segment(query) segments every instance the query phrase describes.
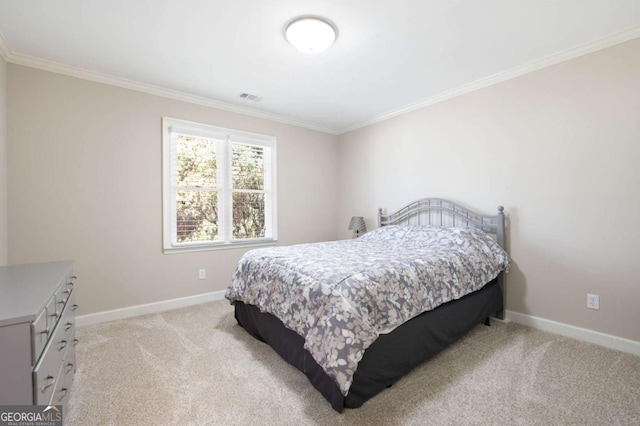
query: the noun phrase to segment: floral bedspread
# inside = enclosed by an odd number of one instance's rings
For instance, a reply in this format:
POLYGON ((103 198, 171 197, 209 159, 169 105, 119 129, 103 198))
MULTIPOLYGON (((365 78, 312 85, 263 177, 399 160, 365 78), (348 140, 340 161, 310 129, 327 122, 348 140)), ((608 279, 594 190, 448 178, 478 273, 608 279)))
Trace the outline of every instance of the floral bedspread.
POLYGON ((232 302, 239 301, 257 306, 261 311, 272 314, 305 339, 305 347, 326 373, 334 379, 345 396, 349 391, 357 366, 365 351, 381 333, 394 328, 421 313, 480 289, 510 265, 508 255, 489 235, 477 229, 416 226, 389 226, 372 231, 357 239, 250 250, 242 257, 225 295, 232 302))

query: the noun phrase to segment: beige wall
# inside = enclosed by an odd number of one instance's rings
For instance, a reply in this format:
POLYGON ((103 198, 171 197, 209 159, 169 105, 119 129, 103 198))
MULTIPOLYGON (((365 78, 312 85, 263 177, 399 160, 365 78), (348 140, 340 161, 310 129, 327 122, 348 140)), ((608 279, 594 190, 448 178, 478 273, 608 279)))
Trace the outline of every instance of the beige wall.
POLYGON ((6 130, 7 104, 7 64, 0 56, 0 266, 8 264, 8 237, 7 233, 8 229, 7 208, 7 134, 6 130))
POLYGON ((640 201, 640 38, 343 135, 340 146, 340 192, 339 232, 342 237, 349 236, 345 228, 351 215, 364 215, 370 228, 374 227, 377 207, 385 207, 389 212, 416 198, 438 196, 450 198, 485 212, 494 212, 497 205, 503 204, 509 215, 509 248, 514 263, 508 278, 508 309, 519 312, 640 341, 640 223, 637 219, 640 201), (600 294, 601 311, 586 310, 586 292, 600 294))
POLYGON ((75 259, 79 285, 78 298, 81 314, 91 313, 225 289, 243 249, 163 255, 161 237, 161 116, 167 116, 276 136, 278 147, 278 208, 280 245, 335 239, 338 206, 338 140, 335 136, 260 119, 172 100, 11 64, 8 68, 9 240, 10 262, 17 263, 75 259), (199 268, 207 268, 207 280, 198 280, 199 268))

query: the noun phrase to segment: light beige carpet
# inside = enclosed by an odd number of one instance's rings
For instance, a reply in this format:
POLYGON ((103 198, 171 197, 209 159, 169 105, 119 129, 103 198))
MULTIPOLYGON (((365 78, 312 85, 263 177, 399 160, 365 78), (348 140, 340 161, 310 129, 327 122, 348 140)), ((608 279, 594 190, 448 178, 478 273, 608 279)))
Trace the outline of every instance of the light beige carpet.
POLYGON ((459 342, 424 364, 358 409, 347 410, 342 414, 336 413, 300 372, 287 364, 269 346, 254 339, 236 324, 231 306, 224 300, 168 312, 86 327, 78 329, 78 368, 65 418, 67 425, 342 425, 360 424, 370 425, 640 425, 640 357, 630 355, 517 325, 496 323, 490 327, 478 326, 459 342))

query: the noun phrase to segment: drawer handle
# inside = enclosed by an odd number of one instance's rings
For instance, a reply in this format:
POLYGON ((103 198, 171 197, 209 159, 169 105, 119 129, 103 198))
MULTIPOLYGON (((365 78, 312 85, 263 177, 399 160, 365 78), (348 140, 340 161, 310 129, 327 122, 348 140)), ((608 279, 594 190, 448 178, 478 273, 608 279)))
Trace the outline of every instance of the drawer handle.
POLYGON ((69 322, 65 324, 64 330, 67 331, 72 328, 73 324, 74 323, 69 322))
POLYGON ((55 377, 54 377, 50 375, 48 376, 47 376, 45 380, 51 381, 48 384, 41 388, 41 392, 45 392, 47 388, 48 388, 54 385, 55 383, 55 377))
POLYGON ((66 396, 68 392, 68 390, 67 388, 63 388, 58 392, 64 392, 58 399, 59 402, 61 402, 66 396))
POLYGON ((71 372, 74 368, 74 364, 70 363, 69 362, 66 366, 66 367, 70 367, 69 369, 65 371, 65 374, 67 374, 71 372))
POLYGON ((47 327, 46 329, 40 332, 40 334, 47 334, 47 336, 50 332, 49 328, 47 327))
POLYGON ((71 279, 73 281, 77 279, 77 277, 76 276, 72 276, 71 279))
POLYGON ((58 302, 58 304, 60 304, 64 305, 66 303, 66 299, 64 299, 58 302))
POLYGON ((67 347, 67 341, 65 340, 61 340, 60 343, 62 344, 58 349, 58 351, 60 351, 65 348, 67 347))
POLYGON ((62 293, 65 294, 69 294, 72 292, 70 290, 66 290, 62 293))
POLYGON ((56 312, 52 314, 51 317, 57 318, 59 315, 59 314, 60 313, 56 312))
POLYGON ((76 346, 79 341, 78 339, 74 339, 72 345, 74 347, 76 346))
POLYGON ((78 307, 77 303, 76 305, 75 303, 72 307, 72 310, 75 311, 78 307))

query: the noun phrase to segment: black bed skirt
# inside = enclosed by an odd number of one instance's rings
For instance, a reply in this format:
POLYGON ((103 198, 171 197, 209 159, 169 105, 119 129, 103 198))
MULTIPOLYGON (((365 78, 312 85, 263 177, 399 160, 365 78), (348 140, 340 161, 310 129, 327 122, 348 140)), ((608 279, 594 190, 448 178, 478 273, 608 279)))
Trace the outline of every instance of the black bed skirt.
POLYGON ((287 329, 279 319, 269 313, 262 313, 256 306, 235 302, 235 318, 244 329, 257 339, 267 343, 285 360, 303 372, 312 384, 329 402, 336 411, 342 412, 344 408, 357 408, 420 364, 433 356, 457 340, 488 317, 503 310, 502 293, 496 279, 478 291, 442 305, 431 311, 426 312, 401 325, 390 333, 381 335, 366 351, 358 366, 353 383, 347 396, 343 396, 336 384, 315 361, 304 347, 304 339, 294 331, 287 329))

